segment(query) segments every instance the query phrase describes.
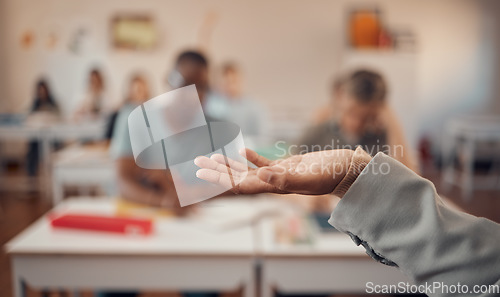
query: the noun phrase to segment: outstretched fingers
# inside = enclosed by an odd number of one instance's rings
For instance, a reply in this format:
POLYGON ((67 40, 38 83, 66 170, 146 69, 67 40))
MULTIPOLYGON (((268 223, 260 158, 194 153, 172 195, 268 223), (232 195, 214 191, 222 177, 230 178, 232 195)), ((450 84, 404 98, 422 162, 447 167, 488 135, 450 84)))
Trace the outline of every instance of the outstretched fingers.
POLYGON ((269 166, 274 162, 260 155, 251 149, 246 148, 240 150, 240 154, 244 157, 249 161, 254 164, 258 167, 269 166))
POLYGON ((233 188, 233 184, 234 182, 231 177, 228 173, 223 173, 215 170, 203 168, 201 168, 196 172, 196 176, 201 179, 214 184, 217 184, 227 189, 229 189, 233 188))
POLYGON ((221 154, 213 154, 210 158, 210 159, 215 161, 220 164, 222 164, 225 166, 229 166, 232 170, 240 172, 244 172, 248 171, 249 168, 248 168, 247 164, 236 161, 221 154))
POLYGON ((196 173, 197 177, 206 181, 217 184, 229 189, 233 187, 240 182, 245 178, 247 174, 247 170, 241 171, 233 170, 233 168, 226 166, 224 162, 222 164, 211 158, 204 156, 198 156, 194 161, 195 165, 201 168, 196 173))

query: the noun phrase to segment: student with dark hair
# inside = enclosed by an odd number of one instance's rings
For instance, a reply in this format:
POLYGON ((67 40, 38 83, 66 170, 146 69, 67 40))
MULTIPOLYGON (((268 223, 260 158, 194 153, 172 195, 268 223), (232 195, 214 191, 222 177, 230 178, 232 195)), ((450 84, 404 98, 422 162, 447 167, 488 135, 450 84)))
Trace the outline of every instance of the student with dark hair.
MULTIPOLYGON (((132 149, 128 127, 128 117, 135 108, 149 99, 150 97, 145 80, 139 77, 134 77, 131 82, 130 89, 130 94, 126 104, 122 107, 117 118, 110 149, 111 156, 116 160, 116 167, 118 183, 118 189, 122 198, 126 200, 158 207, 168 208, 178 215, 182 215, 191 208, 180 208, 177 195, 171 174, 163 170, 141 169, 135 162, 132 149)), ((208 91, 208 61, 201 53, 193 51, 185 51, 178 56, 174 68, 168 76, 168 83, 172 89, 175 89, 194 84, 196 85, 200 101, 203 102, 205 95, 208 91)), ((101 296, 112 297, 137 296, 137 293, 129 292, 108 292, 101 296)), ((183 293, 184 296, 200 296, 207 297, 218 295, 214 293, 183 293)), ((189 147, 183 149, 189 151, 189 147)))
MULTIPOLYGON (((36 83, 35 94, 32 106, 30 109, 30 114, 28 117, 28 121, 44 121, 51 119, 58 118, 60 114, 59 108, 50 90, 48 83, 45 79, 41 79, 36 83)), ((29 176, 34 176, 37 174, 39 163, 39 155, 40 149, 38 140, 33 140, 28 143, 28 148, 26 168, 29 176)))
POLYGON ((35 97, 33 101, 33 104, 30 111, 31 113, 35 112, 46 111, 59 113, 59 109, 57 104, 54 99, 49 87, 48 82, 44 79, 40 79, 36 85, 35 93, 35 97))
MULTIPOLYGON (((162 206, 169 205, 179 211, 182 211, 178 205, 176 192, 171 180, 170 174, 167 179, 164 170, 148 170, 138 167, 135 162, 132 150, 128 128, 128 116, 135 108, 146 101, 151 98, 145 80, 141 77, 136 76, 132 79, 130 87, 130 94, 126 104, 122 108, 117 118, 111 143, 110 152, 112 156, 116 161, 116 167, 117 171, 119 192, 123 198, 131 201, 148 204, 156 206, 162 206)), ((195 83, 199 97, 202 102, 208 89, 208 64, 206 58, 200 53, 193 51, 187 51, 180 54, 176 60, 175 67, 169 75, 168 82, 172 88, 178 88, 190 85, 195 83)))
POLYGON ((167 83, 170 88, 174 89, 190 85, 195 84, 200 99, 203 103, 209 91, 209 85, 208 60, 201 52, 189 50, 181 53, 176 60, 174 69, 168 74, 167 83))
POLYGON ((308 129, 297 146, 295 146, 294 153, 302 154, 315 151, 346 148, 351 149, 360 146, 368 152, 373 155, 381 151, 386 153, 400 161, 411 169, 416 170, 416 166, 410 151, 408 147, 399 122, 387 103, 387 86, 383 76, 374 71, 361 69, 351 73, 340 80, 340 84, 335 88, 336 96, 335 110, 330 119, 323 123, 308 129))

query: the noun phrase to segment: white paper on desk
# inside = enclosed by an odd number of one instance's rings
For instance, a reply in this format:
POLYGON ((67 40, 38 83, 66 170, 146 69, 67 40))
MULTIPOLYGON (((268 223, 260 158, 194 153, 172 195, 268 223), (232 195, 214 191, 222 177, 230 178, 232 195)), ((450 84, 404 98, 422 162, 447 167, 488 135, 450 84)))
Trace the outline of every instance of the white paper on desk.
POLYGON ((242 198, 235 196, 231 198, 218 199, 203 203, 196 220, 200 225, 209 230, 218 231, 230 230, 240 227, 254 224, 264 217, 275 216, 290 210, 290 205, 274 199, 266 199, 265 196, 254 196, 251 198, 242 198))

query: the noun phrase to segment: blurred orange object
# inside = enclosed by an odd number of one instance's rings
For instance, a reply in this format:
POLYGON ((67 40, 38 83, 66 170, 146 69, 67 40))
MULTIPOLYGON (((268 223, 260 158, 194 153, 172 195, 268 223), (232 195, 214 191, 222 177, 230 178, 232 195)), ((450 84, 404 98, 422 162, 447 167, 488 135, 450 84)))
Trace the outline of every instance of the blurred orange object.
POLYGON ((356 11, 351 14, 350 23, 350 35, 351 45, 356 48, 374 48, 378 47, 379 43, 379 38, 382 27, 377 11, 365 10, 359 10, 361 11, 356 11))

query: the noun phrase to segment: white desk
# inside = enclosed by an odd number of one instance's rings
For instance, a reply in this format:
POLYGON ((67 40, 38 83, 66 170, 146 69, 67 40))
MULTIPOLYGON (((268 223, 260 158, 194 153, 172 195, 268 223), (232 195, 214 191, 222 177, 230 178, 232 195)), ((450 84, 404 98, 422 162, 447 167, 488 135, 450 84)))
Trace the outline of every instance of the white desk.
MULTIPOLYGON (((39 155, 42 160, 44 156, 46 147, 43 140, 43 129, 40 127, 35 127, 23 125, 3 124, 5 125, 0 125, 0 147, 2 144, 1 142, 16 141, 37 140, 41 142, 42 146, 39 152, 39 155)), ((43 180, 31 177, 26 177, 16 177, 15 179, 9 178, 8 179, 4 178, 0 179, 0 188, 5 189, 5 188, 12 189, 44 189, 45 184, 43 180)), ((2 153, 0 149, 0 158, 2 153)))
POLYGON ((87 140, 98 140, 103 138, 106 124, 104 120, 99 119, 91 122, 77 123, 58 122, 36 125, 23 123, 16 125, 10 124, 0 125, 0 141, 23 140, 36 140, 40 142, 41 146, 40 151, 41 169, 40 190, 49 196, 51 187, 47 187, 49 174, 51 161, 51 154, 52 150, 51 145, 54 141, 87 140))
POLYGON ((499 160, 498 149, 500 145, 500 117, 496 116, 465 116, 452 119, 446 126, 445 133, 442 145, 442 155, 443 163, 442 178, 445 186, 456 185, 463 189, 464 198, 471 200, 474 189, 499 189, 500 176, 494 171, 499 169, 494 167, 488 175, 480 177, 476 177, 474 173, 474 168, 475 162, 478 152, 478 142, 483 142, 490 146, 490 157, 493 164, 496 166, 499 160), (455 156, 460 152, 460 148, 462 152, 462 158, 463 169, 459 178, 455 169, 455 156), (460 145, 462 139, 463 145, 460 145))
POLYGON ((276 289, 283 293, 365 293, 366 282, 372 282, 380 284, 396 284, 401 281, 407 281, 404 275, 396 269, 376 262, 367 255, 363 247, 356 246, 348 236, 342 233, 318 233, 312 244, 306 245, 278 244, 275 239, 274 226, 275 222, 271 219, 265 219, 260 222, 258 232, 261 238, 257 251, 262 260, 261 297, 273 297, 273 290, 276 289))
MULTIPOLYGON (((366 281, 381 284, 396 284, 407 279, 396 269, 376 262, 366 255, 364 248, 355 246, 349 237, 340 233, 320 233, 310 245, 278 244, 275 239, 275 220, 262 215, 288 211, 286 205, 275 196, 270 197, 234 198, 206 201, 194 219, 175 220, 166 218, 156 220, 156 232, 150 237, 131 237, 102 233, 67 230, 53 230, 44 216, 7 244, 7 252, 12 258, 13 278, 16 297, 24 296, 24 283, 38 289, 47 288, 55 289, 134 290, 225 291, 234 290, 243 285, 245 297, 255 296, 256 265, 260 262, 261 268, 260 292, 262 297, 270 297, 274 288, 284 293, 364 293, 366 281)), ((56 208, 107 214, 114 212, 113 200, 107 199, 68 199, 59 204, 56 208)))
POLYGON ((105 195, 112 196, 115 192, 116 179, 114 162, 110 157, 107 147, 92 145, 72 145, 57 152, 53 158, 52 171, 53 195, 53 206, 57 205, 64 197, 64 189, 66 185, 75 185, 81 187, 98 186, 105 191, 105 195))
MULTIPOLYGON (((25 296, 24 283, 36 288, 58 288, 108 290, 190 290, 217 291, 234 290, 244 284, 244 294, 248 297, 254 296, 254 245, 252 228, 248 226, 224 231, 210 231, 200 219, 157 219, 155 223, 155 231, 153 235, 144 237, 132 237, 102 233, 67 230, 55 230, 51 228, 46 217, 43 217, 7 244, 7 252, 12 258, 14 289, 16 297, 25 296)), ((114 212, 114 202, 109 199, 67 199, 55 209, 67 209, 82 212, 109 214, 114 212)))

